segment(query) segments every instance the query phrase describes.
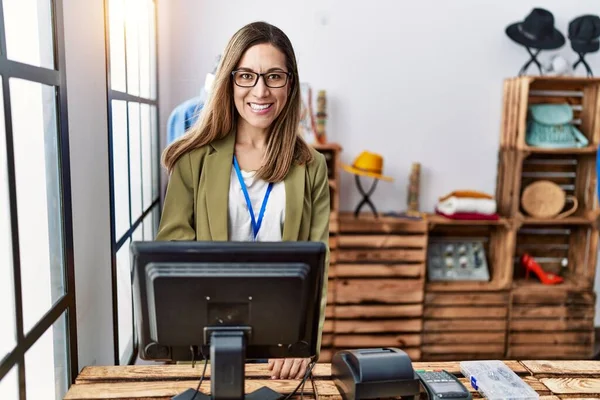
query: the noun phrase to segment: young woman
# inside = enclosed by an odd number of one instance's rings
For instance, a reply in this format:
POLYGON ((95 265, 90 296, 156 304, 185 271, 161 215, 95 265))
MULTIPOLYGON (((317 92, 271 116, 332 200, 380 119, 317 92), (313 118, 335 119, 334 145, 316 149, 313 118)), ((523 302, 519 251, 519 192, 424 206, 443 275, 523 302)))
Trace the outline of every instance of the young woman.
MULTIPOLYGON (((330 203, 327 168, 324 156, 307 145, 298 134, 300 114, 300 88, 295 54, 289 39, 279 28, 263 22, 256 22, 243 27, 230 40, 223 54, 215 79, 211 95, 196 125, 163 152, 163 163, 170 174, 157 240, 242 241, 320 241, 328 245, 330 203)), ((305 373, 309 359, 277 359, 268 361, 274 379, 302 378, 305 373)), ((321 330, 324 321, 328 260, 327 256, 321 314, 321 330)))

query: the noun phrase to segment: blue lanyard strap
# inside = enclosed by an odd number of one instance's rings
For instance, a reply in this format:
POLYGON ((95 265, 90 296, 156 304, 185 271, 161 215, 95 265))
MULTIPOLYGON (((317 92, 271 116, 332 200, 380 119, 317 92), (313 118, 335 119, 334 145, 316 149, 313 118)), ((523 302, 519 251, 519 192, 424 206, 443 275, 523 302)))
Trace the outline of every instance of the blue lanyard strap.
POLYGON ((259 231, 261 226, 269 196, 272 190, 273 184, 272 182, 269 183, 266 191, 258 217, 258 221, 256 221, 251 201, 249 196, 248 191, 243 178, 241 172, 237 159, 234 154, 233 161, 234 167, 241 187, 245 197, 248 209, 250 214, 254 240, 256 240, 259 231))

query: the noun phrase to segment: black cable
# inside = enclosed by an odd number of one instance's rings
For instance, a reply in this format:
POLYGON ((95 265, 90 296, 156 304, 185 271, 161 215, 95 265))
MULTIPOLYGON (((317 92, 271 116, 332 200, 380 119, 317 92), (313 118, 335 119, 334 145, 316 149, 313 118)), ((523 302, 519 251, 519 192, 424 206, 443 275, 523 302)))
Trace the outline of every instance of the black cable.
POLYGON ((315 399, 316 400, 318 400, 319 397, 317 387, 315 383, 314 376, 311 371, 310 377, 311 383, 311 384, 313 388, 313 392, 315 399))
POLYGON ((283 400, 288 400, 297 393, 301 386, 304 385, 307 379, 311 374, 313 369, 316 364, 316 361, 314 361, 309 364, 309 367, 306 372, 302 380, 292 392, 286 396, 283 400))
MULTIPOLYGON (((201 385, 204 379, 207 366, 208 359, 204 356, 202 349, 202 346, 200 346, 200 350, 203 358, 204 358, 204 366, 202 374, 200 380, 196 389, 196 391, 192 397, 191 400, 194 400, 199 392, 201 385)), ((192 347, 193 357, 191 358, 194 358, 194 354, 193 349, 192 347)))

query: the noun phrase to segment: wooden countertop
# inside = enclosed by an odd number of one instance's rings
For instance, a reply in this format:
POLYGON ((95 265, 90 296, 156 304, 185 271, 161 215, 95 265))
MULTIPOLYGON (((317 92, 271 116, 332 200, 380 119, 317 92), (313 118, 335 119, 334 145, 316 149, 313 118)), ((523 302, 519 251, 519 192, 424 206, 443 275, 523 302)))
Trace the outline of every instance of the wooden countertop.
MULTIPOLYGON (((189 365, 178 365, 96 366, 83 368, 76 381, 67 394, 64 400, 121 399, 169 400, 174 396, 190 388, 196 389, 204 365, 200 363, 194 368, 189 365)), ((503 361, 535 390, 540 394, 540 399, 547 400, 600 398, 600 361, 503 361)), ((248 364, 246 368, 246 389, 248 393, 264 386, 268 386, 283 394, 291 393, 300 381, 294 380, 270 380, 266 364, 248 364)), ((329 364, 318 364, 313 370, 319 399, 342 399, 331 377, 331 369, 329 364)), ((463 384, 473 392, 475 398, 481 398, 461 375, 458 362, 414 362, 413 369, 445 369, 461 378, 463 384)), ((209 364, 201 390, 206 393, 210 391, 210 368, 209 364)), ((304 393, 305 398, 314 398, 311 384, 307 381, 304 393)), ((422 394, 421 399, 427 399, 426 395, 422 394)))

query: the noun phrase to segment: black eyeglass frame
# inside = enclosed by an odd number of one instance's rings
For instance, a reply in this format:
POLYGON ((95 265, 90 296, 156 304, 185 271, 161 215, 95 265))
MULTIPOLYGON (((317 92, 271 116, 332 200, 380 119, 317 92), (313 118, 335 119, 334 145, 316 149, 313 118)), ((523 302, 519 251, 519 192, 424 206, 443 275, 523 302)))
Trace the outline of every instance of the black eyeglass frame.
POLYGON ((231 72, 232 79, 235 85, 244 88, 250 88, 255 87, 261 77, 262 77, 264 82, 267 87, 272 88, 280 88, 285 87, 290 79, 293 79, 293 72, 277 71, 272 71, 264 73, 257 73, 252 71, 244 70, 235 70, 231 72), (243 72, 257 75, 253 84, 249 86, 245 86, 239 85, 236 81, 235 74, 239 72, 243 72), (265 76, 273 73, 281 73, 286 75, 286 80, 282 86, 270 86, 265 78, 265 76))

